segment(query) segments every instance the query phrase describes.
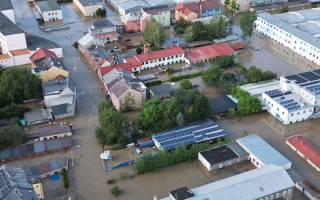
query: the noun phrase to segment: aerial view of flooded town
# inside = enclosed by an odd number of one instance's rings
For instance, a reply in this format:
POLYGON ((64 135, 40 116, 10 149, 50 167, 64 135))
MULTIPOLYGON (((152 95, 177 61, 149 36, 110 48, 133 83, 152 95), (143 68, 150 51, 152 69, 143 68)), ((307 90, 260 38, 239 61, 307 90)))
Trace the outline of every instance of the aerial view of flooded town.
POLYGON ((0 0, 0 200, 93 200, 126 199, 141 200, 271 200, 275 199, 296 200, 320 200, 320 5, 318 0, 250 0, 246 1, 234 0, 0 0))

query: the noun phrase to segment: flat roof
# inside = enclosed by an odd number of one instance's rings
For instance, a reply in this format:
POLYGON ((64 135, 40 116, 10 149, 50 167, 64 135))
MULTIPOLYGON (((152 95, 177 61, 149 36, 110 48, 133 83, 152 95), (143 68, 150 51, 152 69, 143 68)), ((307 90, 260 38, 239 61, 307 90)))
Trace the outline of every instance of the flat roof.
POLYGON ((263 92, 271 90, 275 90, 278 89, 279 91, 280 87, 279 80, 275 79, 273 80, 256 83, 243 85, 239 87, 252 95, 257 96, 261 96, 263 92))
POLYGON ((226 136, 226 133, 220 126, 210 119, 206 119, 198 121, 189 123, 184 125, 169 129, 165 131, 154 134, 152 137, 156 146, 160 149, 169 150, 180 146, 186 144, 190 144, 214 139, 226 136))
POLYGON ((228 112, 229 109, 237 109, 237 103, 236 103, 226 95, 222 96, 212 97, 210 97, 208 99, 210 107, 214 114, 216 114, 228 112))
POLYGON ((42 12, 53 11, 57 10, 61 10, 61 9, 59 5, 56 0, 44 0, 40 1, 35 1, 38 6, 42 12))
POLYGON ((190 198, 194 196, 190 189, 187 187, 184 187, 180 188, 176 190, 170 191, 170 195, 176 199, 177 200, 184 200, 190 198))
POLYGON ((297 135, 299 136, 293 136, 285 140, 287 141, 287 142, 299 151, 308 159, 312 162, 319 168, 320 168, 320 149, 309 141, 310 140, 307 140, 301 136, 297 135))
POLYGON ((79 0, 80 3, 84 6, 89 6, 98 4, 102 4, 103 3, 99 0, 79 0))
POLYGON ((260 160, 261 164, 265 166, 271 164, 276 165, 281 167, 292 163, 282 155, 264 140, 258 135, 257 134, 253 134, 248 136, 240 138, 236 140, 238 144, 244 148, 248 153, 253 154, 256 158, 260 160))
POLYGON ((227 161, 231 159, 237 158, 239 157, 228 145, 224 145, 219 147, 213 148, 199 152, 210 164, 211 165, 217 164, 222 162, 227 161))
MULTIPOLYGON (((218 181, 207 184, 190 190, 195 196, 187 199, 189 200, 215 200, 234 199, 238 200, 259 199, 272 194, 294 187, 294 183, 291 179, 286 170, 280 167, 273 165, 267 165, 269 166, 262 167, 246 172, 237 175, 218 181)), ((163 199, 164 200, 170 200, 170 197, 163 199)))
POLYGON ((71 128, 69 124, 56 124, 52 125, 41 127, 38 128, 38 132, 40 137, 55 135, 60 134, 67 133, 71 132, 71 128))
POLYGON ((315 47, 320 48, 320 40, 315 35, 319 34, 320 32, 316 33, 313 31, 318 30, 317 26, 317 21, 320 20, 320 9, 316 8, 311 8, 313 9, 307 9, 302 11, 298 11, 279 14, 273 15, 268 14, 270 13, 262 13, 258 14, 258 18, 260 18, 277 27, 306 42, 315 47), (309 22, 309 25, 313 25, 311 27, 306 27, 302 24, 299 23, 306 23, 304 22, 309 22), (310 22, 313 23, 315 24, 310 24, 310 22), (309 32, 308 33, 308 28, 309 28, 309 32))

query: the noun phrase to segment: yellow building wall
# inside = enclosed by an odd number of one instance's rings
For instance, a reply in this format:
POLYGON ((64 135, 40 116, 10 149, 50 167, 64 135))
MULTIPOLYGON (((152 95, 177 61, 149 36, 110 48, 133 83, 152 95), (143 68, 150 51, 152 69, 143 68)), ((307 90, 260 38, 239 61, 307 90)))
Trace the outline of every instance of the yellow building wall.
POLYGON ((61 75, 65 77, 68 77, 69 76, 69 72, 63 69, 62 69, 54 66, 49 69, 45 71, 40 71, 39 76, 43 83, 47 82, 47 81, 55 79, 57 76, 61 75))
POLYGON ((35 192, 38 196, 39 198, 44 199, 44 195, 42 185, 41 183, 35 183, 37 184, 32 184, 33 187, 35 192))

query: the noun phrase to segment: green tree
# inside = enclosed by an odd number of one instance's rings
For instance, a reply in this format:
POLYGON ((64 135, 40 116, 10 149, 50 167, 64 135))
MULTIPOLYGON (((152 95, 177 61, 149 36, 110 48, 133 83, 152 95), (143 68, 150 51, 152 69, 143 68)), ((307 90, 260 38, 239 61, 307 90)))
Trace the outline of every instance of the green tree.
POLYGON ((246 73, 246 77, 250 83, 256 83, 262 80, 262 71, 255 66, 251 66, 247 72, 246 73))
POLYGON ((240 27, 243 33, 243 37, 250 36, 251 36, 253 31, 254 25, 255 20, 257 19, 257 15, 255 11, 253 11, 247 10, 249 11, 245 11, 241 17, 240 22, 240 27))
POLYGON ((188 28, 187 26, 185 33, 186 31, 186 41, 189 42, 195 41, 195 39, 193 33, 193 26, 189 26, 188 28))
POLYGON ((197 121, 202 119, 209 118, 212 116, 212 112, 211 111, 208 100, 203 94, 199 93, 194 100, 193 104, 189 109, 189 118, 188 116, 189 121, 197 121))
POLYGON ((64 186, 65 188, 69 188, 69 183, 67 170, 64 168, 63 167, 62 171, 64 186))
POLYGON ((228 110, 227 117, 230 119, 234 118, 236 116, 236 112, 235 109, 232 108, 228 110))
POLYGON ((27 100, 32 98, 39 97, 41 93, 41 81, 39 78, 32 74, 30 70, 26 68, 10 68, 5 70, 2 74, 0 84, 0 93, 3 98, 4 96, 6 100, 10 102, 19 104, 23 102, 23 100, 27 100))
POLYGON ((180 126, 184 124, 185 123, 184 116, 181 112, 177 115, 176 120, 177 124, 180 126))
POLYGON ((233 83, 229 81, 224 80, 226 79, 221 79, 216 85, 218 88, 219 94, 224 95, 232 94, 231 93, 234 86, 234 83, 233 83))
POLYGON ((224 55, 215 57, 212 61, 212 63, 220 67, 220 68, 224 68, 225 69, 231 67, 235 64, 234 62, 234 58, 235 58, 234 54, 230 54, 232 55, 224 55))
POLYGON ((143 35, 144 39, 149 43, 159 49, 166 36, 163 28, 161 24, 158 22, 152 17, 147 21, 143 35))
POLYGON ((224 2, 229 4, 226 4, 227 8, 230 10, 232 15, 237 11, 239 11, 240 7, 239 3, 235 0, 228 0, 224 2))
POLYGON ((236 86, 232 91, 232 95, 236 97, 238 100, 238 112, 240 115, 244 115, 254 113, 261 111, 262 105, 260 101, 257 97, 253 96, 252 96, 247 92, 243 90, 238 86, 236 86))
POLYGON ((185 33, 186 28, 191 25, 190 24, 190 23, 183 18, 181 16, 174 26, 174 30, 177 34, 181 34, 185 33))
POLYGON ((205 84, 209 85, 213 85, 217 83, 219 81, 222 74, 222 70, 217 66, 215 65, 211 65, 213 66, 210 66, 207 70, 203 72, 202 76, 202 80, 203 80, 205 84))
POLYGON ((126 115, 122 113, 117 111, 112 107, 104 103, 100 103, 99 108, 99 118, 100 126, 101 127, 96 130, 96 134, 97 138, 101 144, 111 145, 114 144, 119 143, 121 144, 126 142, 126 138, 123 134, 123 132, 128 125, 128 119, 126 115))
POLYGON ((277 78, 277 74, 276 73, 269 70, 268 71, 262 72, 262 80, 269 80, 276 79, 277 78))
POLYGON ((289 11, 289 8, 287 4, 284 4, 281 6, 280 13, 285 13, 289 11))
POLYGON ((193 38, 196 42, 198 40, 202 40, 206 39, 206 38, 208 34, 206 30, 205 26, 202 22, 198 21, 197 21, 192 24, 192 30, 193 38))
POLYGON ((23 131, 18 124, 18 119, 12 119, 9 124, 9 127, 4 129, 5 130, 0 131, 0 149, 3 149, 9 147, 18 145, 24 143, 26 140, 26 135, 23 131))
POLYGON ((180 83, 180 88, 186 90, 192 89, 193 87, 192 83, 188 80, 187 79, 183 79, 180 83))
POLYGON ((107 12, 105 8, 101 9, 103 8, 99 8, 98 10, 97 8, 96 15, 101 17, 101 18, 105 16, 106 16, 107 12))
POLYGON ((163 114, 165 111, 165 107, 162 102, 161 100, 154 98, 151 99, 143 103, 142 109, 138 116, 137 120, 137 124, 139 128, 145 129, 149 129, 159 131, 161 130, 161 125, 159 128, 159 124, 164 118, 163 114))
POLYGON ((30 111, 30 108, 20 105, 15 104, 11 104, 5 107, 0 109, 0 119, 7 118, 11 118, 16 117, 18 118, 23 117, 24 113, 30 111))
POLYGON ((130 111, 134 109, 135 101, 134 97, 130 94, 132 93, 127 93, 125 96, 124 111, 130 111))

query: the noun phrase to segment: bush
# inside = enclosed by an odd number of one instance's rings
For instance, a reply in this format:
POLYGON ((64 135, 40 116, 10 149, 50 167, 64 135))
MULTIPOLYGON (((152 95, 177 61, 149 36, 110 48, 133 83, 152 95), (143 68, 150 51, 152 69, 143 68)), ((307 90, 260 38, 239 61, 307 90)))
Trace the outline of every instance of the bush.
POLYGON ((30 111, 30 108, 20 105, 14 104, 12 104, 0 109, 0 119, 5 118, 11 118, 15 117, 20 118, 24 116, 24 113, 30 111))
POLYGON ((194 72, 196 73, 192 73, 179 76, 173 76, 169 78, 169 81, 172 82, 179 81, 179 80, 191 78, 196 77, 202 75, 202 72, 194 72))
MULTIPOLYGON (((155 155, 150 154, 152 153, 146 154, 145 154, 139 158, 134 163, 133 167, 133 171, 137 174, 143 174, 150 171, 159 171, 159 169, 164 167, 169 166, 175 165, 182 162, 195 160, 198 156, 198 152, 208 149, 210 146, 208 142, 204 142, 206 143, 201 143, 193 144, 188 147, 186 145, 182 146, 179 147, 170 151, 160 151, 155 155)), ((212 146, 216 147, 230 142, 230 140, 227 136, 227 138, 221 140, 221 139, 216 142, 212 146)))
POLYGON ((64 186, 65 188, 69 188, 69 183, 67 170, 66 170, 64 167, 62 171, 64 186))
POLYGON ((173 68, 169 67, 166 69, 166 71, 167 73, 172 74, 177 71, 173 68))
POLYGON ((109 179, 107 182, 107 184, 111 184, 115 183, 115 180, 113 179, 109 179))
POLYGON ((145 83, 145 86, 148 87, 156 86, 161 84, 163 82, 160 80, 156 80, 154 81, 153 81, 145 83))
POLYGON ((111 192, 114 197, 117 197, 121 192, 120 188, 117 186, 115 186, 111 188, 111 192))

